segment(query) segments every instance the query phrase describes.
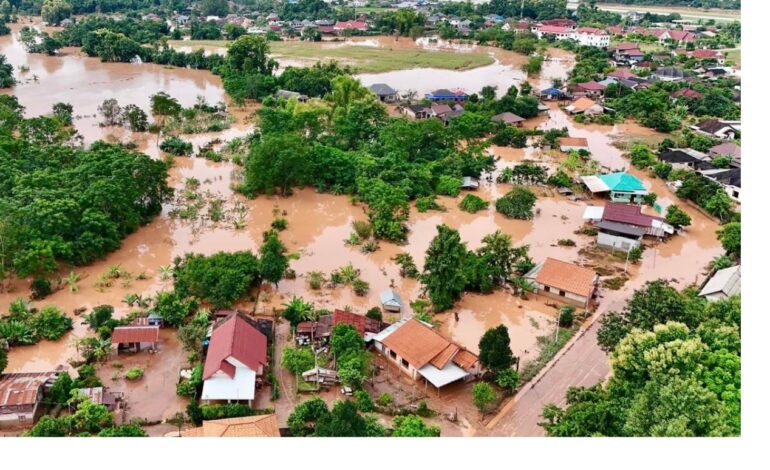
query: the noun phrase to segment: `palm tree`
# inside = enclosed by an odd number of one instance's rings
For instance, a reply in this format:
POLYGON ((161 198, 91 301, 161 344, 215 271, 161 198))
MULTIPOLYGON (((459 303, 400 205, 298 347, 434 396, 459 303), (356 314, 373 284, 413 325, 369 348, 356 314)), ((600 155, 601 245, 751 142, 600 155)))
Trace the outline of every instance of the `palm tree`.
POLYGON ((174 269, 172 265, 164 265, 166 266, 161 266, 159 267, 160 279, 163 281, 168 280, 173 275, 174 269))
POLYGON ((526 300, 527 298, 527 294, 534 292, 535 288, 534 284, 530 281, 522 277, 516 277, 511 280, 511 283, 514 289, 514 295, 517 295, 526 300))
POLYGON ((132 307, 140 298, 139 294, 134 293, 130 293, 125 295, 122 301, 128 305, 130 307, 132 307))
POLYGON ((315 316, 314 308, 313 305, 305 301, 299 297, 294 296, 289 302, 283 304, 284 309, 283 316, 294 326, 301 322, 313 320, 315 316))
POLYGON ((81 276, 73 271, 71 271, 64 280, 68 286, 70 292, 73 293, 78 292, 79 288, 77 284, 82 278, 81 276))

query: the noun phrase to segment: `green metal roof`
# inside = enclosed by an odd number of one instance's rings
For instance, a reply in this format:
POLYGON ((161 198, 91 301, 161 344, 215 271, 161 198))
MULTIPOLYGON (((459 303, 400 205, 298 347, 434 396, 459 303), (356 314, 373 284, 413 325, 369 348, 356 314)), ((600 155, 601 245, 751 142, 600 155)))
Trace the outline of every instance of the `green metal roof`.
POLYGON ((612 173, 603 175, 599 175, 599 178, 609 187, 610 191, 620 191, 624 192, 645 191, 645 188, 642 182, 635 176, 624 172, 617 173, 612 173))

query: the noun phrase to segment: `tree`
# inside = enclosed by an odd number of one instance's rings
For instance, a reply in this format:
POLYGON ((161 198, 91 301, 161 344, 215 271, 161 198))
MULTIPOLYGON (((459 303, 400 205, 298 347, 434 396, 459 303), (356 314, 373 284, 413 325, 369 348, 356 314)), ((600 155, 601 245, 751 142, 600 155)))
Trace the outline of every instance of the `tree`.
POLYGON ((227 15, 229 10, 227 0, 203 0, 201 3, 201 11, 203 15, 208 16, 216 16, 223 17, 227 15))
POLYGON ((526 188, 516 187, 504 196, 496 201, 495 205, 497 211, 509 218, 524 219, 532 219, 534 215, 533 210, 537 198, 533 192, 526 188))
POLYGON ((433 305, 434 311, 441 311, 451 307, 455 301, 465 289, 466 280, 462 267, 467 254, 467 250, 464 243, 460 239, 459 232, 443 224, 437 227, 438 233, 431 242, 426 254, 423 273, 421 277, 421 281, 428 294, 433 305))
POLYGON ((72 120, 73 106, 68 103, 58 102, 53 105, 52 109, 53 115, 59 119, 63 125, 67 126, 72 125, 72 120))
POLYGON ((274 194, 277 188, 279 195, 288 195, 292 187, 305 184, 308 173, 310 148, 305 140, 294 134, 281 133, 267 135, 258 143, 252 147, 245 165, 245 178, 243 184, 242 191, 248 194, 274 194))
POLYGON ((657 324, 669 321, 677 321, 694 327, 701 321, 704 302, 701 298, 681 294, 665 280, 648 281, 641 289, 636 290, 621 313, 611 312, 600 319, 600 327, 598 331, 598 342, 604 351, 612 351, 627 333, 633 328, 638 328, 644 330, 650 330, 657 324))
POLYGON ((311 369, 315 366, 315 358, 312 351, 308 348, 292 348, 288 347, 283 349, 281 360, 281 366, 289 370, 292 374, 296 375, 311 369))
POLYGON ((631 149, 630 155, 631 163, 638 168, 644 169, 649 167, 656 163, 656 158, 654 153, 646 145, 639 143, 634 143, 631 149))
POLYGON ((351 353, 357 353, 364 350, 364 343, 363 339, 356 329, 352 325, 341 323, 332 328, 331 351, 339 361, 345 356, 351 353))
POLYGON ((677 229, 683 227, 691 225, 691 217, 684 211, 676 205, 672 204, 667 208, 665 221, 677 229))
POLYGON ((149 126, 147 113, 135 104, 129 104, 123 108, 122 117, 122 121, 128 125, 129 129, 133 132, 146 132, 149 126))
POLYGON ((37 336, 49 340, 54 341, 58 339, 66 332, 73 328, 73 320, 56 307, 50 305, 43 308, 32 317, 31 324, 37 336))
POLYGON ((215 309, 228 308, 239 299, 245 296, 251 288, 259 283, 260 277, 260 260, 250 251, 220 252, 210 256, 206 256, 199 254, 186 254, 184 258, 178 258, 174 260, 174 289, 182 297, 193 296, 211 304, 215 309))
POLYGON ((310 320, 315 312, 312 304, 306 302, 301 298, 295 296, 288 302, 283 304, 284 309, 282 316, 289 321, 292 327, 296 327, 298 323, 310 320))
POLYGON ((72 13, 72 6, 64 0, 45 0, 42 5, 41 12, 42 19, 50 25, 58 25, 63 20, 70 17, 72 13))
POLYGON ((13 75, 13 66, 7 62, 7 58, 4 54, 0 54, 0 88, 8 88, 13 86, 17 83, 13 75))
POLYGON ((347 400, 340 400, 335 403, 333 408, 330 413, 323 415, 317 420, 313 436, 324 437, 373 437, 370 432, 371 428, 364 417, 360 415, 354 402, 347 400))
POLYGON ((120 107, 116 99, 111 98, 103 101, 102 104, 98 106, 97 110, 103 117, 102 126, 117 126, 122 125, 122 117, 123 115, 120 107))
POLYGON ((269 57, 270 48, 268 42, 263 36, 250 35, 240 37, 229 45, 227 54, 226 65, 229 73, 244 75, 254 74, 265 75, 271 75, 278 65, 276 61, 269 57))
POLYGON ((317 421, 330 413, 324 400, 319 397, 314 397, 303 402, 296 406, 288 418, 287 423, 293 437, 299 437, 308 436, 314 433, 317 421))
POLYGON ((283 277, 289 263, 286 254, 286 249, 275 231, 272 230, 265 233, 263 237, 263 243, 260 249, 259 272, 264 279, 276 285, 283 277))
POLYGON ((164 92, 160 92, 155 94, 151 95, 150 99, 151 109, 151 113, 155 116, 162 116, 164 119, 170 116, 176 116, 182 111, 182 107, 178 100, 164 92))
POLYGON ((716 233, 726 253, 731 256, 741 257, 741 222, 732 222, 725 225, 716 233))
POLYGON ((94 330, 98 330, 102 326, 106 324, 111 319, 114 312, 114 308, 110 305, 100 305, 93 308, 92 312, 85 318, 90 328, 94 330))
POLYGON ((504 370, 511 368, 515 361, 513 354, 510 347, 510 339, 507 327, 504 325, 500 325, 487 330, 481 338, 479 342, 479 360, 482 366, 496 374, 504 370))
POLYGON ((43 415, 38 421, 30 430, 24 433, 25 436, 32 437, 63 437, 69 434, 64 420, 56 418, 49 415, 43 415))
POLYGON ((424 421, 418 416, 414 415, 408 415, 406 416, 396 416, 393 420, 393 431, 391 435, 394 437, 439 437, 440 433, 440 428, 437 426, 432 426, 426 425, 424 421))
POLYGON ((185 318, 198 308, 198 304, 194 299, 184 298, 177 292, 160 291, 155 296, 153 311, 162 318, 167 325, 179 327, 183 323, 185 318))
POLYGON ((99 437, 147 437, 147 433, 139 425, 133 424, 124 424, 114 427, 103 429, 96 435, 99 437))
POLYGON ((516 370, 512 369, 506 369, 498 372, 496 383, 500 387, 508 393, 511 393, 515 390, 519 383, 519 374, 516 370))
POLYGON ((480 382, 473 385, 472 390, 472 397, 474 405, 484 414, 488 411, 490 406, 498 399, 493 388, 487 382, 480 382))

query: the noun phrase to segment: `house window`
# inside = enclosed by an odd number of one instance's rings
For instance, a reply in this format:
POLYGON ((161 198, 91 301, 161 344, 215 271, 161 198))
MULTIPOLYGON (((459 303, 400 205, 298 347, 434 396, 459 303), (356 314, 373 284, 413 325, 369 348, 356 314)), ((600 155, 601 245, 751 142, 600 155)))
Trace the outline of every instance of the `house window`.
POLYGON ((565 291, 561 290, 559 290, 559 296, 560 296, 564 297, 565 295, 565 291))
POLYGON ((390 350, 389 353, 391 358, 396 359, 397 357, 396 353, 394 352, 396 351, 390 350))
POLYGON ((546 292, 550 292, 551 288, 550 290, 550 286, 544 286, 544 291, 546 292))
POLYGON ((406 369, 410 368, 409 367, 409 362, 404 359, 401 359, 401 365, 406 369))

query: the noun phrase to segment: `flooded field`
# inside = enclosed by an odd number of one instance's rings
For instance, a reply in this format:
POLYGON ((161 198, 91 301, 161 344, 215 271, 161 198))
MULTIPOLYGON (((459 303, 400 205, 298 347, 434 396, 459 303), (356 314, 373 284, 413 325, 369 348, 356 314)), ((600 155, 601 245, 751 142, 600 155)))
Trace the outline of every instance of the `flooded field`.
MULTIPOLYGON (((290 251, 300 256, 290 263, 297 279, 281 281, 277 288, 264 287, 257 313, 267 315, 295 294, 313 302, 317 308, 341 308, 348 306, 361 313, 379 304, 379 292, 391 286, 407 300, 415 300, 422 291, 418 281, 400 278, 393 256, 408 251, 421 269, 427 247, 441 223, 457 228, 470 249, 479 248, 482 237, 499 229, 512 237, 515 245, 530 244, 530 255, 538 262, 549 256, 567 261, 586 262, 578 252, 593 240, 573 233, 582 223, 583 208, 595 201, 574 202, 544 189, 536 205, 539 214, 531 221, 509 220, 491 209, 472 214, 458 210, 459 198, 438 197, 438 202, 446 207, 446 212, 410 213, 408 243, 402 246, 382 242, 378 251, 366 255, 343 241, 351 234, 353 221, 365 219, 364 207, 352 204, 347 197, 316 193, 312 188, 299 189, 289 198, 261 197, 249 201, 230 189, 235 164, 179 157, 170 173, 170 185, 181 189, 189 177, 200 180, 200 192, 209 191, 230 205, 244 204, 246 228, 238 230, 224 223, 214 227, 170 218, 171 204, 164 208, 163 214, 125 239, 119 250, 88 266, 71 269, 82 276, 77 293, 62 288, 36 305, 55 305, 69 313, 103 304, 114 305, 118 317, 130 312, 122 298, 133 292, 149 298, 159 290, 172 288, 171 280, 163 280, 160 269, 187 252, 210 254, 220 251, 256 250, 276 213, 288 220, 288 229, 279 235, 290 251), (366 296, 356 296, 349 287, 310 289, 305 277, 312 271, 330 272, 351 262, 372 287, 366 296), (93 282, 115 264, 136 275, 143 272, 148 278, 99 290, 93 282), (558 239, 575 239, 577 247, 557 246, 558 239)), ((149 64, 107 64, 69 49, 61 58, 26 54, 15 36, 0 37, 0 50, 15 67, 26 64, 31 70, 19 75, 21 84, 4 92, 16 95, 30 117, 49 112, 55 102, 65 101, 73 104, 77 128, 88 143, 100 139, 135 140, 140 150, 159 157, 154 135, 133 135, 121 129, 99 127, 95 109, 105 98, 117 98, 121 105, 134 103, 148 110, 150 94, 164 90, 189 107, 200 94, 210 102, 226 100, 219 78, 207 72, 163 67, 149 64)), ((478 340, 486 329, 504 323, 509 329, 513 351, 525 361, 537 355, 536 337, 553 332, 555 310, 536 298, 521 300, 501 290, 489 295, 466 294, 453 310, 437 316, 441 331, 472 351, 478 351, 478 340)), ((600 309, 620 308, 631 291, 645 281, 662 277, 677 279, 681 287, 694 281, 710 260, 722 250, 715 235, 717 223, 677 198, 662 182, 635 171, 657 194, 663 206, 676 202, 690 214, 694 222, 684 234, 645 252, 641 264, 629 268, 631 279, 621 291, 606 291, 600 309)), ((179 411, 183 405, 174 392, 178 370, 187 360, 175 338, 174 330, 164 330, 160 352, 119 358, 125 367, 145 367, 147 377, 135 383, 111 379, 117 369, 107 361, 99 373, 106 385, 130 397, 127 416, 158 420, 179 411)), ((420 93, 438 87, 464 88, 471 93, 488 84, 497 84, 500 92, 525 79, 518 54, 495 50, 496 64, 462 72, 423 69, 359 76, 364 83, 386 82, 397 88, 420 88, 420 93)), ((541 128, 568 127, 572 136, 587 137, 593 154, 606 167, 617 169, 629 166, 613 141, 663 137, 632 123, 613 126, 576 125, 554 104, 547 115, 527 123, 541 128)), ((77 356, 73 341, 90 333, 78 318, 74 330, 57 342, 43 341, 34 346, 16 347, 9 352, 8 372, 49 370, 77 356)), ((555 164, 559 157, 532 149, 491 148, 491 152, 500 158, 499 167, 510 166, 526 158, 555 164)), ((222 134, 204 134, 190 138, 197 147, 216 137, 226 140, 252 131, 247 110, 237 110, 238 123, 222 134)), ((571 59, 561 55, 545 66, 539 82, 565 77, 571 59)), ((17 297, 30 295, 28 280, 14 280, 9 291, 0 293, 0 313, 17 297)), ((468 387, 458 386, 442 391, 441 405, 448 408, 459 402, 470 403, 468 387)), ((484 182, 477 194, 492 201, 509 190, 511 185, 484 182)), ((285 420, 294 398, 283 395, 278 405, 279 419, 285 420)), ((458 434, 473 434, 470 421, 452 431, 458 434)), ((443 47, 438 44, 416 45, 408 47, 443 47)), ((62 277, 71 270, 64 267, 62 277)))

